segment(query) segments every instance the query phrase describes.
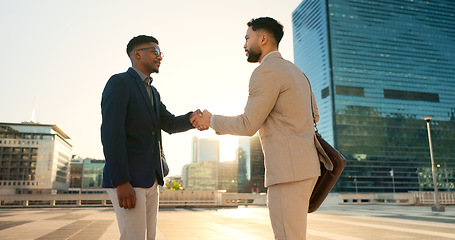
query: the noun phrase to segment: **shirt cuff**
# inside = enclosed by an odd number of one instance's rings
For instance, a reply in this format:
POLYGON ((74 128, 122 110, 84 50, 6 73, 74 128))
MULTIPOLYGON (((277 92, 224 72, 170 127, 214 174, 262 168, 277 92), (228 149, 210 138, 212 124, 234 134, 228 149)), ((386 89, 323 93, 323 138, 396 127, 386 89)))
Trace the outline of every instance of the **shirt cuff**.
POLYGON ((213 130, 213 123, 214 115, 212 115, 210 119, 210 125, 212 128, 213 130))

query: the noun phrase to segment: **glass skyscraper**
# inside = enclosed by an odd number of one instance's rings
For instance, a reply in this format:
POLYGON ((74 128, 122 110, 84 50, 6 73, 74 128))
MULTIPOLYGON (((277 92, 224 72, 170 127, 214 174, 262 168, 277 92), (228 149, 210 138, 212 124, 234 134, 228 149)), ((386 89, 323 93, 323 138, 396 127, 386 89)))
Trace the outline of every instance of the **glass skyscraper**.
POLYGON ((426 123, 421 117, 430 115, 434 117, 431 122, 431 134, 439 191, 454 191, 455 144, 455 2, 450 0, 305 0, 292 13, 295 63, 310 79, 320 112, 319 133, 347 157, 348 162, 344 172, 334 190, 340 192, 390 192, 429 191, 433 189, 429 148, 426 123))
POLYGON ((243 137, 239 138, 239 147, 237 151, 238 169, 238 191, 242 193, 254 192, 258 193, 262 192, 266 192, 266 188, 264 186, 265 176, 264 157, 259 137, 260 136, 256 135, 252 137, 243 137))

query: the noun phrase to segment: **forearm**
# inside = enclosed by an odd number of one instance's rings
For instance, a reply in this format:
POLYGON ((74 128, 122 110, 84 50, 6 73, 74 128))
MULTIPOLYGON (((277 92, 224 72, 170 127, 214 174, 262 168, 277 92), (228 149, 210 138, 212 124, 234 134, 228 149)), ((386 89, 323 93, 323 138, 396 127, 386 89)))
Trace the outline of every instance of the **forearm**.
POLYGON ((193 112, 190 112, 184 115, 176 116, 173 115, 168 112, 169 113, 163 114, 162 114, 160 119, 161 123, 161 129, 170 134, 175 133, 187 131, 194 128, 190 121, 190 117, 192 113, 193 112))
POLYGON ((227 134, 243 136, 253 136, 257 132, 259 128, 259 124, 253 124, 248 117, 244 114, 237 116, 229 116, 213 115, 212 117, 211 126, 217 134, 227 134))

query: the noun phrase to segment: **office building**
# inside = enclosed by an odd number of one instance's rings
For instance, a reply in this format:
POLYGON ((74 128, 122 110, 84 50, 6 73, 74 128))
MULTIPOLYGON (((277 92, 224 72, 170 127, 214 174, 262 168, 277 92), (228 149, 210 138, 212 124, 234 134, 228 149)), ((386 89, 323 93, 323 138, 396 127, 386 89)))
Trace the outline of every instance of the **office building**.
POLYGON ((218 164, 218 190, 224 190, 227 192, 238 192, 238 161, 226 161, 218 164))
POLYGON ((71 160, 70 173, 70 182, 69 193, 105 193, 104 189, 102 188, 103 170, 105 164, 105 160, 103 159, 81 158, 74 154, 71 160))
POLYGON ((105 163, 105 159, 84 159, 83 161, 82 182, 81 186, 83 189, 90 188, 102 188, 103 171, 105 163))
POLYGON ((239 138, 239 147, 237 151, 238 171, 238 191, 243 193, 256 192, 266 192, 264 185, 265 174, 264 161, 264 157, 261 146, 259 137, 260 136, 256 135, 252 137, 243 137, 239 138))
POLYGON ((67 190, 69 183, 69 169, 72 153, 72 146, 69 141, 70 139, 68 135, 56 125, 42 124, 24 122, 26 123, 0 123, 0 194, 46 193, 54 193, 67 190))
POLYGON ((320 112, 319 133, 345 155, 348 161, 344 172, 334 190, 340 192, 400 192, 433 190, 430 155, 426 124, 421 118, 429 115, 434 116, 431 122, 431 133, 435 163, 437 167, 438 188, 442 191, 454 190, 455 142, 455 2, 448 0, 434 0, 430 1, 414 0, 399 1, 393 0, 304 0, 292 13, 295 63, 310 79, 320 112))
POLYGON ((196 163, 186 164, 182 169, 182 188, 189 190, 224 190, 228 192, 237 192, 238 187, 237 184, 237 176, 238 166, 237 161, 227 162, 223 162, 219 163, 211 161, 207 161, 200 163, 196 163))
POLYGON ((201 163, 193 163, 184 165, 182 169, 182 183, 184 189, 193 190, 217 190, 217 171, 216 167, 217 163, 213 161, 206 161, 201 163))
POLYGON ((80 192, 80 188, 82 187, 83 165, 84 162, 83 159, 76 157, 73 154, 73 158, 71 159, 70 170, 70 183, 69 188, 77 191, 80 192))
POLYGON ((200 139, 194 135, 193 140, 193 149, 192 147, 193 157, 192 162, 195 163, 200 163, 208 161, 217 162, 219 162, 220 158, 220 154, 219 141, 215 139, 208 139, 204 138, 200 139))

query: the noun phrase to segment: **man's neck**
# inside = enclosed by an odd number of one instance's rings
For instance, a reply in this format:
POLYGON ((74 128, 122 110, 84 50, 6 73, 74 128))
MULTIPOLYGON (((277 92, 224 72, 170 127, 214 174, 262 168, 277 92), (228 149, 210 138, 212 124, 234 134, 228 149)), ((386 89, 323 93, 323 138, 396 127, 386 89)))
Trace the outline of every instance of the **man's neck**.
POLYGON ((136 65, 137 64, 132 64, 132 68, 133 67, 139 70, 147 76, 150 76, 151 73, 147 72, 147 71, 144 67, 136 65))
POLYGON ((263 63, 262 62, 267 55, 272 52, 277 51, 279 50, 276 48, 270 48, 272 49, 268 49, 268 50, 263 52, 259 60, 259 63, 263 63))
POLYGON ((278 48, 274 47, 269 48, 265 49, 262 53, 262 55, 259 59, 259 63, 262 63, 262 61, 266 55, 272 52, 277 51, 278 51, 278 48))

